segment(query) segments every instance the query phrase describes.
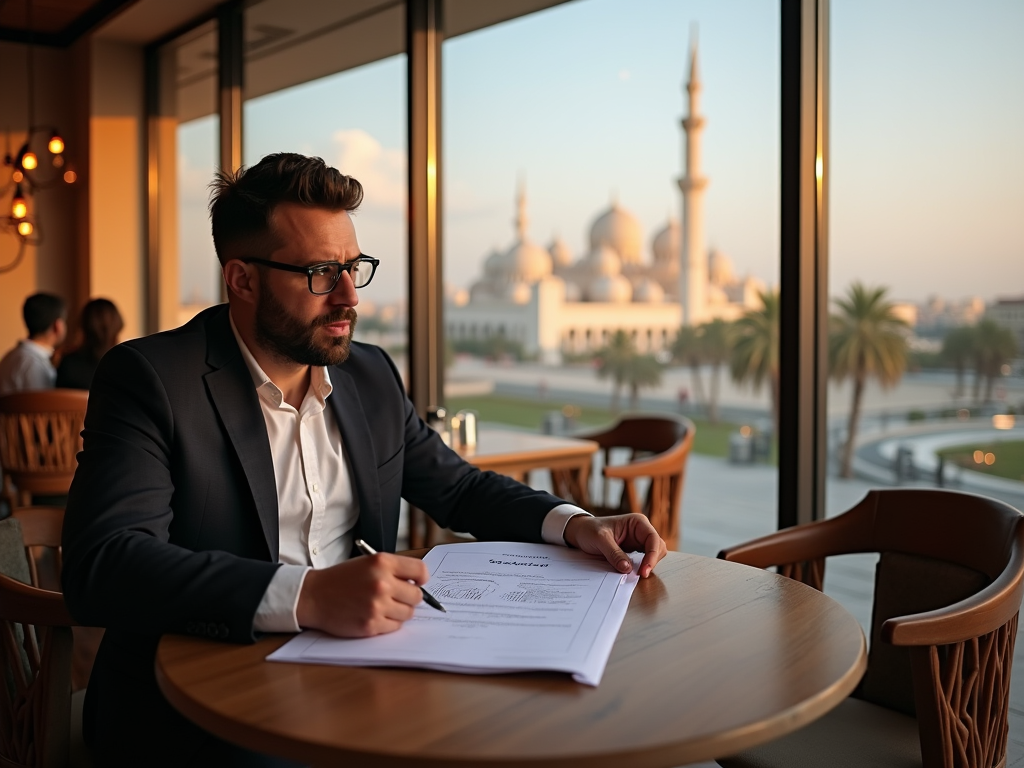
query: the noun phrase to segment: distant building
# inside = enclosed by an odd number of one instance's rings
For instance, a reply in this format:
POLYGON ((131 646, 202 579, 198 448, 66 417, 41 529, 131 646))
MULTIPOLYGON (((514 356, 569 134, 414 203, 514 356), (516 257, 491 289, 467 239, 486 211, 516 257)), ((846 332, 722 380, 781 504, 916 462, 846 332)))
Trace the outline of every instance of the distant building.
POLYGON ((998 299, 986 309, 984 317, 1012 331, 1017 339, 1018 354, 1024 356, 1024 297, 1010 298, 998 299))
POLYGON ((482 277, 467 290, 451 295, 445 310, 446 332, 451 339, 482 339, 497 335, 521 342, 525 353, 539 355, 542 361, 557 365, 563 354, 599 350, 618 329, 631 334, 641 351, 659 351, 670 344, 681 324, 698 324, 716 318, 735 320, 751 309, 760 307, 764 283, 752 277, 736 278, 730 259, 715 249, 709 255, 704 240, 703 196, 709 180, 701 174, 701 137, 706 120, 699 114, 700 81, 696 46, 691 50, 690 76, 686 86, 690 114, 683 119, 685 170, 678 182, 682 197, 682 226, 672 218, 651 239, 651 260, 644 260, 643 233, 639 221, 615 201, 591 223, 587 253, 575 260, 566 243, 557 238, 545 249, 529 240, 526 193, 521 187, 517 196, 516 239, 507 251, 494 251, 484 259, 482 277))
POLYGON ((917 327, 919 333, 943 334, 948 329, 965 325, 972 325, 978 322, 985 313, 986 309, 984 301, 979 297, 974 297, 961 301, 949 301, 937 296, 930 296, 918 309, 917 327))

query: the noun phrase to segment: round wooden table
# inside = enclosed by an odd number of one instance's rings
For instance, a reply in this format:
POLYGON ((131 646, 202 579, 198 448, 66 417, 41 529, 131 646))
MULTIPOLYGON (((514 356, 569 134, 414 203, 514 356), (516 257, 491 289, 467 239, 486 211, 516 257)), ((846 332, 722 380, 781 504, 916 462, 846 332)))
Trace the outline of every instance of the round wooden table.
POLYGON ((275 635, 248 647, 168 635, 160 642, 155 669, 161 691, 180 712, 208 731, 249 748, 317 765, 402 766, 502 766, 671 767, 728 755, 787 734, 825 714, 854 690, 866 667, 866 644, 859 623, 839 604, 814 589, 764 570, 674 551, 636 589, 601 683, 596 689, 554 674, 472 676, 410 669, 353 668, 265 662, 265 657, 290 638, 275 635))

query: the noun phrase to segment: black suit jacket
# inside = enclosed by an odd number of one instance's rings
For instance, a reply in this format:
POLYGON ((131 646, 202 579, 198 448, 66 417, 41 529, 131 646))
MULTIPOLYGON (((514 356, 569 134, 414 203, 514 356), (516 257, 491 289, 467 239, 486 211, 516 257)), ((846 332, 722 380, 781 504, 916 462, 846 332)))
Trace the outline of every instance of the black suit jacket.
MULTIPOLYGON (((141 760, 183 764, 200 748, 205 734, 172 711, 156 687, 153 667, 156 644, 163 633, 185 633, 236 642, 254 641, 253 617, 278 564, 278 501, 269 441, 256 390, 229 325, 226 305, 206 310, 182 328, 118 345, 105 355, 94 377, 85 423, 84 446, 69 497, 63 533, 63 588, 70 613, 82 624, 108 628, 87 690, 86 729, 102 760, 127 764, 141 760)), ((359 506, 356 534, 381 551, 395 551, 401 497, 426 511, 441 525, 471 532, 479 538, 539 541, 543 517, 562 500, 466 464, 414 413, 392 361, 377 347, 354 342, 348 360, 329 369, 334 390, 327 401, 339 424, 359 506)))

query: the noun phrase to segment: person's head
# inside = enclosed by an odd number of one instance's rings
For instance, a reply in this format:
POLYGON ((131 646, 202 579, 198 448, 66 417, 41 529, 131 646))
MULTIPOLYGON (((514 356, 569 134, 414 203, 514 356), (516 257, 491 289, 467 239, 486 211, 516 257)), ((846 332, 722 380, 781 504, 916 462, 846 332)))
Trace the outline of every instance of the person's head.
POLYGON ((329 262, 347 263, 361 256, 350 214, 359 207, 363 194, 361 183, 326 165, 322 159, 287 153, 269 155, 250 168, 233 173, 221 172, 213 183, 210 207, 213 240, 224 274, 235 322, 250 323, 257 344, 271 355, 305 365, 337 364, 347 358, 356 317, 354 308, 358 300, 350 272, 325 270, 330 276, 339 275, 332 291, 316 295, 311 292, 312 279, 303 269, 297 272, 273 266, 302 267, 329 262))
POLYGON ((109 349, 118 343, 118 336, 124 325, 123 320, 115 304, 108 299, 92 299, 84 305, 81 315, 81 326, 84 338, 83 347, 97 360, 103 356, 109 349))
POLYGON ((37 293, 27 298, 23 306, 23 317, 28 333, 29 339, 52 346, 57 346, 64 340, 66 333, 66 305, 63 299, 55 295, 44 293, 37 293))

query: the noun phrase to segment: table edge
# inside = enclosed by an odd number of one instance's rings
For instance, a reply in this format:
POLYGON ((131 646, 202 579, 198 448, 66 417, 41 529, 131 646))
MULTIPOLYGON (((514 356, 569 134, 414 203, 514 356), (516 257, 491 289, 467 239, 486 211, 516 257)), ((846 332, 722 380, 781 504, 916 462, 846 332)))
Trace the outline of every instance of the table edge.
MULTIPOLYGON (((343 759, 358 760, 360 764, 382 768, 416 766, 420 768, 476 764, 496 768, 608 768, 622 765, 625 760, 634 768, 651 768, 712 760, 732 755, 790 734, 828 713, 848 697, 858 685, 867 667, 867 645, 863 630, 858 624, 860 642, 858 655, 851 667, 831 685, 807 700, 762 720, 712 735, 700 740, 692 740, 683 747, 678 744, 665 744, 619 752, 565 755, 549 758, 479 760, 479 756, 472 756, 473 763, 464 762, 456 755, 440 757, 360 751, 313 743, 263 729, 225 716, 197 702, 178 688, 163 672, 159 645, 155 660, 156 681, 161 692, 176 710, 199 727, 219 737, 246 748, 316 765, 334 764, 343 759), (247 736, 244 745, 235 739, 240 731, 247 736)), ((847 609, 823 592, 814 590, 848 613, 847 609)), ((292 636, 279 636, 282 645, 292 636)), ((677 553, 695 557, 703 557, 689 553, 677 553)))

